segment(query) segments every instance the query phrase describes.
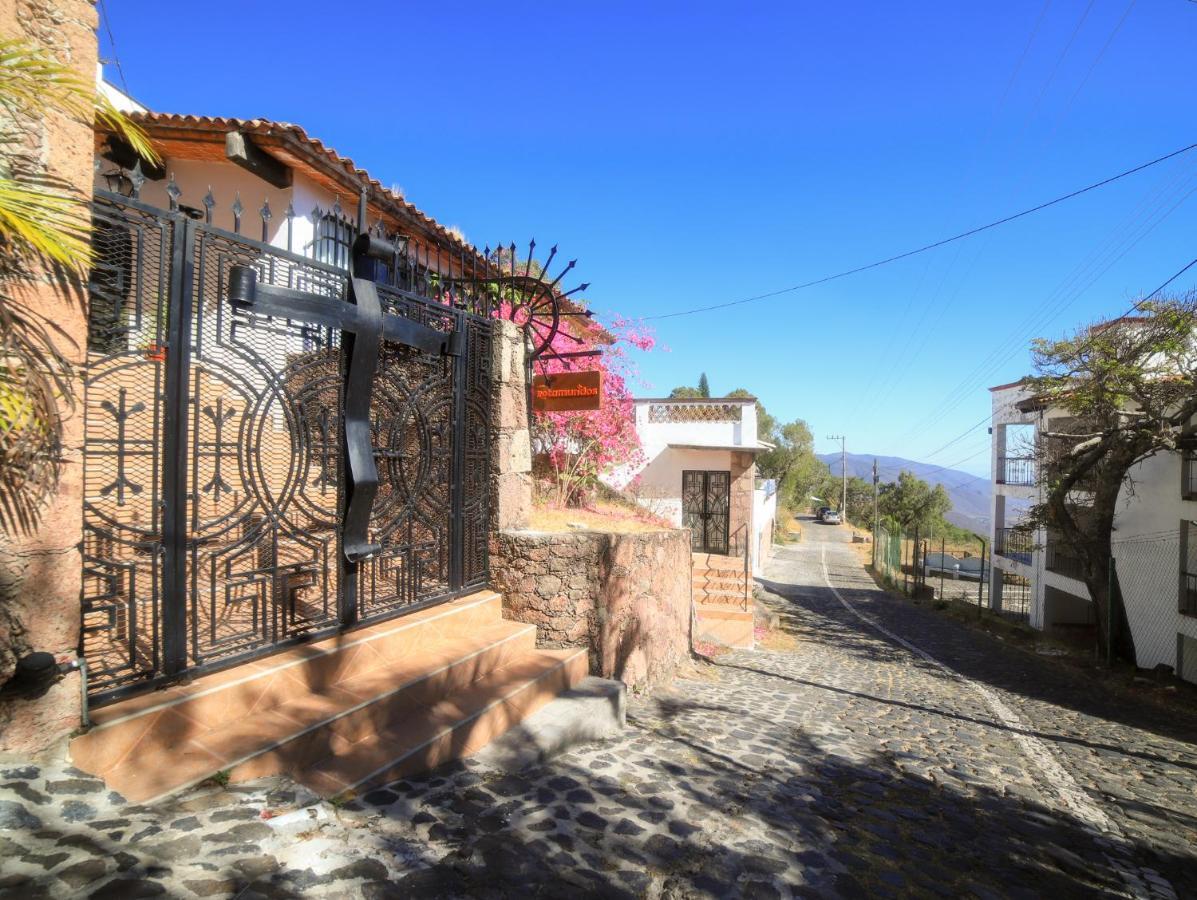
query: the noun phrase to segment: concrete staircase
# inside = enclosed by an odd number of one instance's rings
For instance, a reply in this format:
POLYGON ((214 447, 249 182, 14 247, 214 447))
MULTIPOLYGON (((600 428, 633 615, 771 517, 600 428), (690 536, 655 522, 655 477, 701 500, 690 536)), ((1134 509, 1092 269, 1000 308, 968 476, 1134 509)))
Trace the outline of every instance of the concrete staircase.
POLYGON ((743 558, 713 554, 693 553, 692 558, 692 587, 697 616, 698 635, 699 639, 734 648, 752 648, 754 644, 754 623, 751 579, 745 572, 743 558))
POLYGON ((94 727, 71 743, 73 764, 100 777, 132 802, 148 802, 222 773, 234 782, 274 774, 288 774, 326 798, 358 791, 474 753, 587 675, 586 650, 537 650, 535 626, 503 621, 500 595, 484 590, 452 602, 298 647, 161 691, 145 694, 92 712, 94 727))

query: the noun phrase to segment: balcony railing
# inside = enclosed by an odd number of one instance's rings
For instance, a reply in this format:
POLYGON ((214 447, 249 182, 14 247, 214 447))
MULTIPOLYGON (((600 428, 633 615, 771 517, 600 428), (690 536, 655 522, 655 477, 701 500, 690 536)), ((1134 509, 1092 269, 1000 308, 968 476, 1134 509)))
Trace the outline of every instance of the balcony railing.
POLYGON ((997 482, 1001 484, 1021 486, 1033 486, 1035 482, 1035 459, 1027 457, 999 457, 997 469, 997 482))
POLYGON ((1181 592, 1179 613, 1192 616, 1197 616, 1197 574, 1191 573, 1183 573, 1183 587, 1181 592))
POLYGON ((1078 580, 1083 580, 1084 570, 1081 559, 1064 548, 1056 545, 1049 541, 1045 553, 1045 567, 1048 571, 1078 580))
POLYGON ((1031 564, 1033 545, 1033 538, 1031 533, 1023 529, 1009 528, 996 529, 995 535, 994 552, 1004 557, 1027 565, 1031 564))

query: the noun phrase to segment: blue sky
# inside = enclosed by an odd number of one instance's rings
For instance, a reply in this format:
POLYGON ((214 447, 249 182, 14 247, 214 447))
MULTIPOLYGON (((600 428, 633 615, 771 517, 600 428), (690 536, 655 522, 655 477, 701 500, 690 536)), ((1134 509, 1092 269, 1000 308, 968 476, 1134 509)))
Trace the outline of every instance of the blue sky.
MULTIPOLYGON (((1010 0, 1004 3, 600 3, 274 4, 205 0, 202 16, 193 4, 103 0, 116 48, 101 26, 101 53, 119 59, 130 92, 154 110, 296 121, 479 245, 534 237, 574 258, 596 310, 646 317, 756 295, 892 255, 1059 195, 1197 141, 1197 95, 1192 81, 1197 5, 1189 0, 1010 0)), ((1016 379, 1028 369, 1028 338, 1056 334, 1125 308, 1197 255, 1197 150, 1170 163, 986 235, 827 285, 721 311, 659 320, 655 332, 669 350, 640 358, 646 393, 663 393, 706 372, 715 393, 745 386, 781 419, 805 418, 823 450, 839 449, 824 436, 844 432, 850 450, 915 458, 987 474, 985 427, 934 453, 988 414, 988 386, 1016 379)), ((1193 272, 1174 287, 1197 288, 1193 272)))

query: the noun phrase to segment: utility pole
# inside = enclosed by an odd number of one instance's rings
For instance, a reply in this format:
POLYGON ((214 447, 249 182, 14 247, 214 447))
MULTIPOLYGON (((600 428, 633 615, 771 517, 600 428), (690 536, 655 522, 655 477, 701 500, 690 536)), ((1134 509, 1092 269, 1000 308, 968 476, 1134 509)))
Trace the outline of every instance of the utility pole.
POLYGON ((831 440, 837 440, 841 442, 842 475, 843 479, 841 514, 846 520, 847 515, 846 502, 847 475, 846 464, 846 437, 842 435, 831 435, 826 439, 831 440))
POLYGON ((878 463, 876 458, 874 458, 872 472, 874 516, 873 543, 872 552, 873 567, 876 569, 877 541, 879 533, 878 494, 879 477, 878 474, 878 463))

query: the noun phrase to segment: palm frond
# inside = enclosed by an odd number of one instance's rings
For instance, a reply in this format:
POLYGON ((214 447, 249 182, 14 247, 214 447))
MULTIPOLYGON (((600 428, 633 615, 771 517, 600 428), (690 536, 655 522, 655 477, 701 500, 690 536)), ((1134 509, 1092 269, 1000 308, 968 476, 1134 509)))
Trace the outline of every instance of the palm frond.
POLYGON ((115 106, 107 96, 97 92, 95 99, 95 116, 97 121, 115 132, 126 141, 139 156, 151 163, 158 163, 161 159, 153 146, 148 135, 143 128, 115 106))
POLYGON ((50 108, 56 108, 75 116, 90 116, 95 88, 68 66, 57 61, 43 49, 23 39, 2 39, 0 43, 0 103, 13 115, 39 114, 50 108))
POLYGON ((12 179, 0 177, 0 235, 12 243, 17 252, 32 253, 69 268, 77 268, 90 262, 91 251, 80 215, 82 211, 80 204, 73 198, 44 189, 36 185, 20 183, 12 179))
POLYGON ((98 122, 118 133, 143 158, 151 162, 159 162, 159 157, 144 130, 114 105, 107 96, 95 90, 95 85, 68 66, 59 62, 38 46, 22 39, 0 39, 0 104, 12 114, 37 115, 53 107, 72 116, 98 122))

